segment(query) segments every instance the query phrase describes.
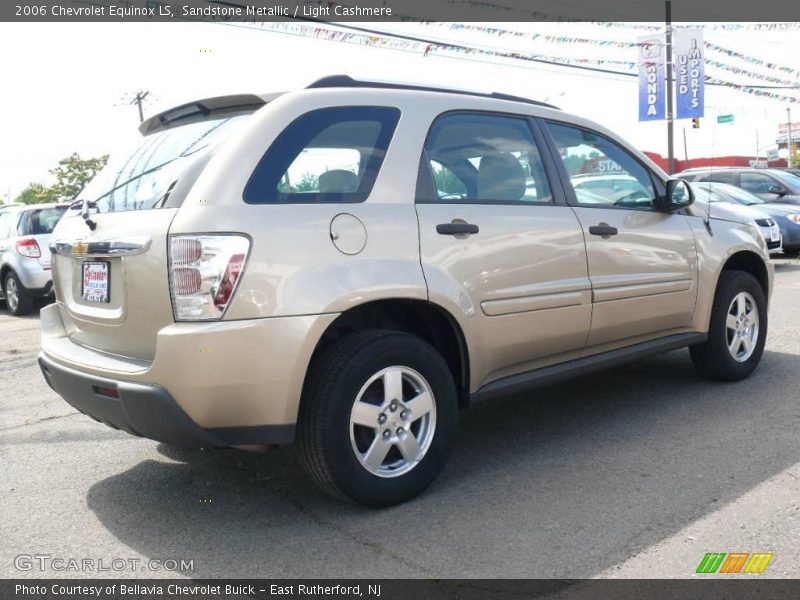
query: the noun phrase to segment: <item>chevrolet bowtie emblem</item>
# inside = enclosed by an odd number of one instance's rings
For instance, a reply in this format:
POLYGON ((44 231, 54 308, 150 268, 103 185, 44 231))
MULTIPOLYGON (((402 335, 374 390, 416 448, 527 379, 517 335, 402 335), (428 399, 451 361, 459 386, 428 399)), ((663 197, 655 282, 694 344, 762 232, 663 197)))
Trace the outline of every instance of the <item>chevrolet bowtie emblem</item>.
POLYGON ((88 248, 88 244, 82 241, 81 241, 74 244, 73 248, 73 252, 76 256, 80 257, 84 257, 86 255, 88 248))

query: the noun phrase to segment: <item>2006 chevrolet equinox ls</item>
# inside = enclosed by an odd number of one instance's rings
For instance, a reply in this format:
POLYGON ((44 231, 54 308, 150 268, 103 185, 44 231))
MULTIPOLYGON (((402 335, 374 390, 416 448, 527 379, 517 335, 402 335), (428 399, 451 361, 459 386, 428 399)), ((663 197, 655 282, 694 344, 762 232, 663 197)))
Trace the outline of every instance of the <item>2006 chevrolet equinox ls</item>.
POLYGON ((333 75, 291 94, 222 96, 181 105, 142 122, 140 144, 108 165, 85 189, 54 231, 51 243, 57 303, 42 310, 41 368, 50 386, 76 409, 114 428, 177 446, 255 448, 297 442, 306 471, 326 492, 371 506, 388 506, 416 496, 438 476, 454 443, 458 412, 476 398, 501 394, 648 355, 688 346, 698 371, 713 379, 731 381, 749 376, 761 358, 767 332, 767 308, 773 277, 765 243, 755 225, 700 206, 686 182, 672 179, 632 146, 597 124, 525 98, 363 81, 333 75), (577 184, 591 175, 591 186, 577 184))

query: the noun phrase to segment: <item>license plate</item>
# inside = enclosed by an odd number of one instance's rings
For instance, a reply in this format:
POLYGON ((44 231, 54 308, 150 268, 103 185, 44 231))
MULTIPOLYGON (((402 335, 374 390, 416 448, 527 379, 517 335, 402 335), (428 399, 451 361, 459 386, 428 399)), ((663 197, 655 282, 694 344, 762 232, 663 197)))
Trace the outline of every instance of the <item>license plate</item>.
POLYGON ((772 232, 771 230, 771 241, 774 242, 779 241, 780 237, 780 232, 778 231, 773 230, 772 232))
POLYGON ((81 296, 82 300, 89 302, 107 303, 110 301, 109 284, 109 263, 105 261, 86 261, 82 263, 82 285, 81 296))

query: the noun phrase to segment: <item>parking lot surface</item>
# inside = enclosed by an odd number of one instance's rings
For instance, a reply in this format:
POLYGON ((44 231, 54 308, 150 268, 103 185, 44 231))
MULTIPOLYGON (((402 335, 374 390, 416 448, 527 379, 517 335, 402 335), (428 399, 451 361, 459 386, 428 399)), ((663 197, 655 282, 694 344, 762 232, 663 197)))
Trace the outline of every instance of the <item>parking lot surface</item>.
POLYGON ((800 577, 800 443, 800 261, 777 260, 768 342, 761 365, 749 380, 731 385, 702 380, 693 370, 687 351, 678 351, 565 383, 477 405, 461 415, 458 443, 443 475, 424 495, 404 505, 379 512, 348 505, 322 495, 301 471, 294 447, 258 454, 226 450, 198 451, 177 450, 111 430, 74 411, 46 386, 35 360, 39 345, 38 316, 14 319, 0 306, 0 445, 2 508, 0 523, 0 576, 223 577, 691 577, 705 552, 774 552, 774 559, 763 576, 800 577), (31 555, 88 560, 97 570, 115 559, 127 560, 125 568, 97 571, 59 570, 60 563, 19 560, 31 555), (189 567, 159 572, 152 560, 193 560, 189 567))

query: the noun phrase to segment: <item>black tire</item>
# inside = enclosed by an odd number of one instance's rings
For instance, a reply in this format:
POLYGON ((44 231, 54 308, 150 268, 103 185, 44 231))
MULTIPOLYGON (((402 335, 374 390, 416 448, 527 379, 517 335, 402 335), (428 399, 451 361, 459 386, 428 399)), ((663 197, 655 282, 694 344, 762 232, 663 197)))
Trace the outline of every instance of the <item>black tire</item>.
POLYGON ((302 464, 309 475, 323 490, 336 497, 351 500, 369 507, 385 507, 401 503, 418 495, 432 483, 442 470, 453 444, 457 427, 457 395, 452 373, 439 353, 422 339, 406 333, 383 330, 365 330, 347 335, 321 352, 310 367, 304 388, 298 424, 298 442, 302 464), (429 447, 421 460, 408 472, 389 478, 379 476, 368 471, 357 458, 350 438, 350 413, 361 389, 375 374, 393 365, 412 369, 426 380, 434 396, 436 421, 429 447))
POLYGON ((751 274, 741 271, 723 271, 719 280, 712 309, 708 339, 705 343, 690 347, 691 357, 696 369, 703 375, 709 378, 722 381, 737 381, 748 377, 757 366, 763 353, 768 327, 767 303, 764 292, 757 280, 751 274), (754 300, 758 311, 759 329, 754 351, 747 360, 740 362, 733 358, 728 348, 727 330, 726 321, 732 301, 740 292, 747 292, 754 300))
POLYGON ((30 314, 33 310, 34 305, 32 297, 26 293, 15 273, 11 271, 7 274, 3 284, 3 290, 9 312, 16 316, 24 316, 30 314), (16 287, 17 302, 13 308, 8 299, 8 289, 10 280, 16 287))

